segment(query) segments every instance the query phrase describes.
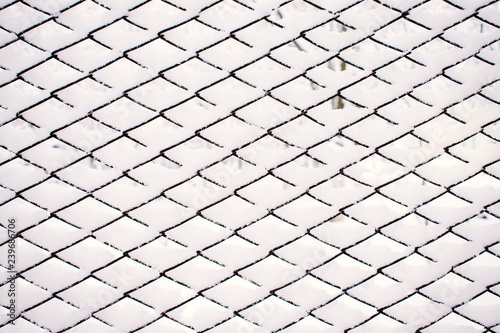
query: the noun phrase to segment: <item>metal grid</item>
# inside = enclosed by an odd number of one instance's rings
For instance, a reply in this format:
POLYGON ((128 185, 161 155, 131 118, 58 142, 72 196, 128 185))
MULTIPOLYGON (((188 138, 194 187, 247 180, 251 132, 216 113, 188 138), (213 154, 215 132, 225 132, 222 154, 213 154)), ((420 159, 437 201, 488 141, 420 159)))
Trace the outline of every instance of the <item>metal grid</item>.
MULTIPOLYGON (((299 1, 142 1, 2 0, 0 12, 1 119, 0 146, 1 225, 7 229, 6 216, 14 216, 17 222, 19 308, 15 328, 2 316, 1 332, 83 332, 114 329, 118 332, 328 332, 499 331, 500 279, 499 129, 499 72, 500 7, 498 1, 299 1)), ((5 277, 0 288, 4 298, 8 284, 5 277)), ((8 236, 5 231, 1 245, 6 253, 8 236)), ((4 313, 8 304, 2 297, 4 313)))

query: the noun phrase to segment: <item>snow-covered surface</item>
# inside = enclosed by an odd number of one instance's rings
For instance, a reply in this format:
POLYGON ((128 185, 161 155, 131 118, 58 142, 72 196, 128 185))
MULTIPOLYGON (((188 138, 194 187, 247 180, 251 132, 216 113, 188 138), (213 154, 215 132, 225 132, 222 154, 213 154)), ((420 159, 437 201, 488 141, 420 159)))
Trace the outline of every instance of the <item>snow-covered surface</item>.
POLYGON ((338 0, 190 0, 1 0, 0 13, 0 332, 45 332, 285 332, 500 332, 500 1, 483 0, 338 0), (8 218, 16 219, 17 287, 15 326, 8 323, 8 218))

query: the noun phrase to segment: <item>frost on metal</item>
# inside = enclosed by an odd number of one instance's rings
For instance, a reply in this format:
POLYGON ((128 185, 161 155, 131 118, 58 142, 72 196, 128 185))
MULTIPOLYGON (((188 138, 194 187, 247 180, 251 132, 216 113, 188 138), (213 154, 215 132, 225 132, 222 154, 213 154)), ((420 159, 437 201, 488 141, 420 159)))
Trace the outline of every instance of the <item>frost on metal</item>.
POLYGON ((0 272, 0 332, 214 332, 500 332, 500 2, 493 0, 309 0, 147 0, 23 0, 1 0, 0 5, 0 272), (16 220, 17 289, 15 325, 8 323, 8 219, 12 216, 16 220))

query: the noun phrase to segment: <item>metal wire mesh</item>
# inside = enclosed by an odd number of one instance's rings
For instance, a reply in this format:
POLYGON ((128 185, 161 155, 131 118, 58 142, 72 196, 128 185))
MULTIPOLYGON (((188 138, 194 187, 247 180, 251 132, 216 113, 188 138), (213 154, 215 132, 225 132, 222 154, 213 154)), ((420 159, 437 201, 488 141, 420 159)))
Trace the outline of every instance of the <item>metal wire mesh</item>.
POLYGON ((499 1, 428 0, 258 1, 100 0, 8 1, 0 2, 0 124, 0 211, 2 232, 2 332, 344 332, 498 332, 500 321, 500 210, 499 115, 500 5, 499 1), (17 291, 15 325, 9 323, 8 216, 16 221, 17 291))

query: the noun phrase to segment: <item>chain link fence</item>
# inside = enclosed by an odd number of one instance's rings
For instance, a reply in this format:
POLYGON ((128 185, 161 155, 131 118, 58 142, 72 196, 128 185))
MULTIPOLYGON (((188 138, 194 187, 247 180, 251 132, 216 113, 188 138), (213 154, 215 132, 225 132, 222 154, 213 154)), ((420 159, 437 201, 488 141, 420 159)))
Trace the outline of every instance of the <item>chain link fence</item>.
POLYGON ((500 332, 500 68, 500 2, 495 0, 338 0, 196 0, 82 0, 18 1, 0 0, 0 196, 1 332, 287 332, 500 332))

